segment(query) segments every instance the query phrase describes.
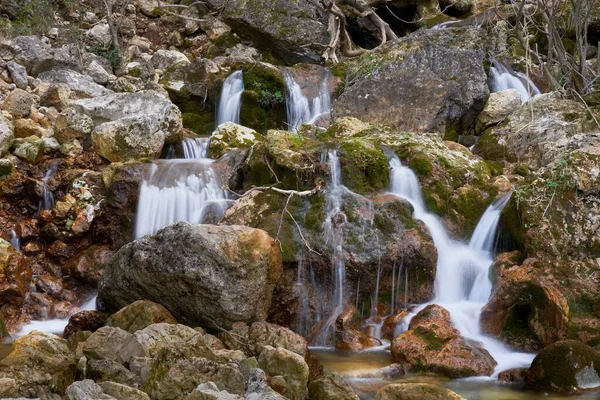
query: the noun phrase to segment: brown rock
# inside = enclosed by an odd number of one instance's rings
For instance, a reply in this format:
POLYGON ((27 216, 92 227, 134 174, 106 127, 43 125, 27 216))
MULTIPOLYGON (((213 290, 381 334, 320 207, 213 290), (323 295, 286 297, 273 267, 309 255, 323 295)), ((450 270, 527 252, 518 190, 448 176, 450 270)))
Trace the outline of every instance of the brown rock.
POLYGON ((465 400, 463 397, 451 391, 440 386, 426 383, 401 383, 399 384, 393 384, 385 386, 378 391, 375 397, 375 400, 465 400))
POLYGON ((10 303, 17 304, 22 303, 32 277, 32 273, 27 258, 20 253, 9 243, 4 240, 0 239, 0 304, 10 303))
POLYGON ((61 302, 54 303, 51 308, 51 315, 55 318, 64 319, 68 317, 79 309, 68 301, 59 301, 61 302))
POLYGON ((145 356, 144 349, 133 335, 119 328, 108 327, 104 326, 93 333, 84 344, 82 350, 84 354, 88 359, 105 360, 111 360, 121 364, 127 362, 134 357, 141 357, 145 356))
POLYGON ((2 104, 1 109, 7 111, 15 117, 28 117, 31 111, 31 107, 35 104, 36 100, 34 96, 21 89, 14 89, 6 98, 2 104))
POLYGON ((26 243, 22 248, 23 253, 27 254, 28 255, 35 255, 42 252, 43 250, 41 246, 38 242, 31 241, 31 242, 26 243))
POLYGON ((394 315, 388 316, 384 321, 381 332, 382 338, 388 340, 393 340, 394 336, 394 332, 397 325, 403 321, 404 317, 406 317, 407 313, 404 309, 398 313, 394 315))
POLYGON ((409 370, 415 372, 432 372, 442 374, 452 378, 472 376, 491 375, 497 363, 486 350, 476 343, 468 341, 460 336, 460 332, 452 326, 449 311, 437 305, 429 305, 421 311, 412 319, 408 330, 396 337, 392 343, 392 354, 394 361, 401 363, 409 370))
POLYGON ((15 230, 18 235, 21 239, 27 239, 33 237, 37 237, 39 229, 38 224, 38 219, 28 219, 19 222, 16 226, 15 230))
POLYGON ((162 305, 146 300, 139 300, 123 308, 111 316, 107 321, 107 325, 120 328, 130 333, 134 333, 139 330, 143 329, 150 325, 157 323, 163 323, 176 324, 177 322, 170 312, 162 305))
POLYGON ((226 344, 228 348, 235 350, 241 350, 249 356, 259 356, 262 350, 265 346, 280 347, 293 352, 302 356, 307 355, 307 343, 304 338, 287 328, 266 322, 256 322, 249 326, 244 323, 240 322, 233 324, 231 332, 220 334, 221 340, 226 344), (238 338, 243 338, 242 342, 238 338))
POLYGON ((102 273, 104 266, 110 259, 114 252, 105 245, 93 245, 74 256, 65 263, 63 268, 63 272, 68 274, 72 277, 91 283, 97 283, 102 273))
POLYGON ((31 136, 36 136, 40 137, 47 136, 49 132, 37 123, 32 120, 27 118, 28 119, 18 119, 15 123, 15 137, 20 138, 25 138, 31 136))
POLYGON ((72 315, 63 333, 64 338, 68 338, 77 332, 86 331, 94 332, 96 331, 105 325, 107 318, 106 314, 100 313, 96 311, 81 311, 73 315, 72 315))
POLYGON ((62 84, 50 84, 40 95, 40 104, 44 106, 51 107, 55 107, 59 111, 61 111, 68 106, 69 102, 70 102, 69 97, 70 92, 67 86, 62 84))
MULTIPOLYGON (((57 257, 62 257, 67 258, 72 256, 74 249, 69 246, 65 243, 60 240, 56 240, 47 248, 47 252, 51 255, 57 257)), ((49 229, 43 229, 44 232, 52 231, 49 229)))
POLYGON ((525 383, 525 376, 527 372, 527 368, 516 368, 503 371, 498 375, 498 381, 502 383, 506 383, 523 384, 525 383))
POLYGON ((357 351, 376 346, 380 344, 378 340, 368 336, 360 331, 348 328, 340 331, 336 331, 335 336, 335 345, 336 349, 342 350, 357 351))
POLYGON ((71 227, 71 230, 76 233, 82 233, 86 232, 90 229, 91 223, 93 219, 93 210, 92 208, 91 215, 87 208, 80 211, 73 223, 71 227))
POLYGON ((63 289, 63 285, 62 281, 58 278, 49 274, 45 274, 38 278, 36 285, 41 291, 50 295, 54 297, 58 297, 63 289))

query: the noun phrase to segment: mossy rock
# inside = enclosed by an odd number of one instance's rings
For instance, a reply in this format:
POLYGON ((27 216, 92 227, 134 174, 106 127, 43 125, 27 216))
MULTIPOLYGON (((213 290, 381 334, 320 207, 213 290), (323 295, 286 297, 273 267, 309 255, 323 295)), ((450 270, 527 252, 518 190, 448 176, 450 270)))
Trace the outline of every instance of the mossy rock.
POLYGON ((506 147, 498 142, 498 138, 494 134, 493 128, 488 128, 481 136, 476 144, 474 149, 474 153, 478 155, 487 160, 501 161, 506 159, 507 151, 506 147))
POLYGON ((183 127, 192 131, 199 135, 204 136, 209 136, 214 129, 215 121, 211 113, 201 113, 203 114, 187 112, 182 114, 183 127))
POLYGON ((205 58, 212 59, 218 56, 224 55, 227 49, 235 47, 241 41, 231 32, 225 32, 214 40, 206 52, 205 58))
POLYGON ((384 191, 389 187, 389 163, 387 158, 383 151, 372 143, 362 138, 353 138, 340 143, 340 161, 342 173, 342 180, 347 187, 356 192, 365 194, 368 193, 376 193, 384 191))

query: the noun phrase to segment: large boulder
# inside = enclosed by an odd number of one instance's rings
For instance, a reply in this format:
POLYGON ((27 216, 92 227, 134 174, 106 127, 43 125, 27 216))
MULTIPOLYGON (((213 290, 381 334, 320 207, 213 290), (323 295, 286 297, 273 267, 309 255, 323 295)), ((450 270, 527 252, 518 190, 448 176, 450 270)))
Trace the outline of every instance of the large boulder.
POLYGON ((236 321, 252 322, 265 319, 270 305, 274 285, 281 273, 281 257, 277 243, 264 231, 241 226, 194 225, 184 222, 178 222, 161 230, 155 235, 146 236, 127 245, 118 251, 106 268, 99 286, 99 299, 107 309, 119 309, 137 300, 148 299, 162 304, 180 321, 193 325, 218 326, 228 328, 236 321))
POLYGON ((402 383, 398 384, 393 384, 385 386, 378 391, 375 397, 375 400, 450 400, 465 400, 463 397, 449 390, 437 385, 425 383, 402 383))
POLYGON ((526 383, 530 387, 542 390, 548 390, 560 392, 578 392, 600 387, 600 354, 592 348, 578 341, 570 340, 555 343, 543 349, 534 359, 525 377, 526 383))
POLYGON ((135 93, 116 93, 72 102, 71 107, 75 108, 80 114, 90 116, 96 124, 92 134, 94 146, 100 155, 113 162, 122 161, 129 161, 142 158, 154 158, 158 156, 164 144, 180 141, 182 133, 182 122, 180 110, 168 99, 155 91, 149 90, 135 93))
POLYGON ((279 377, 283 377, 284 389, 282 394, 291 399, 300 400, 306 398, 308 394, 307 386, 309 373, 309 368, 303 357, 286 349, 280 348, 274 348, 271 346, 266 346, 261 353, 258 359, 259 366, 270 378, 279 377))
POLYGON ((484 108, 477 118, 476 123, 476 131, 480 133, 484 131, 487 127, 501 123, 503 120, 519 108, 522 105, 520 93, 514 89, 509 89, 502 91, 491 93, 484 108))
POLYGON ((25 397, 40 397, 44 398, 53 394, 63 394, 66 389, 74 380, 76 371, 77 359, 76 355, 69 349, 65 340, 51 334, 34 331, 27 335, 19 338, 14 342, 11 353, 7 357, 0 361, 0 377, 16 380, 18 388, 18 396, 25 397))
POLYGON ((241 37, 252 42, 258 47, 268 49, 281 58, 286 64, 291 65, 301 62, 314 63, 319 63, 324 49, 329 42, 329 35, 327 31, 326 18, 313 3, 307 0, 280 0, 274 3, 267 0, 212 0, 208 2, 213 8, 220 7, 220 17, 236 33, 241 37))
POLYGON ((3 50, 14 56, 14 61, 26 67, 27 71, 30 75, 37 76, 40 72, 48 70, 52 68, 56 64, 52 50, 50 45, 44 42, 38 36, 20 36, 3 45, 3 50))
POLYGON ((421 30, 397 41, 391 42, 348 63, 346 83, 342 93, 333 104, 333 117, 354 116, 366 122, 382 124, 413 132, 445 132, 451 137, 471 127, 489 96, 487 78, 483 65, 484 59, 483 36, 478 29, 454 30, 421 30))
POLYGON ((38 77, 41 81, 53 84, 62 84, 69 88, 76 98, 88 98, 102 96, 110 94, 111 91, 96 83, 94 81, 90 76, 82 74, 72 70, 62 69, 56 69, 41 73, 38 77))
POLYGON ((491 375, 497 363, 491 356, 480 344, 466 340, 460 336, 460 332, 452 326, 449 311, 437 305, 429 305, 422 310, 412 319, 408 330, 396 337, 392 343, 392 354, 394 361, 402 364, 409 370, 415 372, 430 372, 442 374, 452 378, 474 376, 491 375))

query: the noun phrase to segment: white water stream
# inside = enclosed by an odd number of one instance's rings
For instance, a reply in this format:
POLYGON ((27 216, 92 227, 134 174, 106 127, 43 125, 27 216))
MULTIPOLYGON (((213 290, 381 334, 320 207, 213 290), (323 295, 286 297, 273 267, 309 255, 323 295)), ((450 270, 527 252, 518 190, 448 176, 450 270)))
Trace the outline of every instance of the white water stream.
POLYGON ((327 116, 328 117, 331 111, 330 96, 329 88, 328 84, 329 74, 326 74, 324 78, 317 96, 310 98, 303 93, 302 89, 291 74, 287 73, 284 76, 287 89, 286 96, 287 122, 290 130, 295 132, 303 124, 315 124, 319 118, 327 116))
POLYGON ((535 84, 524 74, 514 71, 503 64, 494 60, 490 69, 492 88, 492 92, 497 92, 509 89, 514 89, 518 91, 521 96, 522 102, 528 102, 532 96, 541 93, 535 84))
POLYGON ((492 203, 481 218, 468 245, 451 239, 438 217, 427 211, 416 175, 407 167, 402 165, 399 159, 394 156, 389 163, 392 170, 391 187, 392 193, 409 201, 414 209, 414 217, 424 222, 430 233, 438 252, 437 271, 435 281, 435 297, 431 302, 420 306, 406 319, 400 330, 406 329, 411 318, 428 304, 437 304, 447 309, 450 313, 453 324, 465 338, 480 342, 498 363, 493 376, 497 376, 499 372, 512 368, 529 366, 534 357, 533 354, 514 352, 501 343, 485 335, 481 331, 479 323, 481 312, 491 293, 492 286, 488 276, 489 269, 493 261, 494 242, 501 211, 508 202, 510 195, 506 195, 492 203))
POLYGON ((11 230, 10 237, 10 243, 16 250, 20 252, 21 251, 20 244, 20 239, 16 232, 13 230, 11 230))
POLYGON ((57 172, 57 166, 55 163, 51 163, 42 180, 43 187, 42 192, 43 199, 39 202, 39 210, 52 210, 54 207, 54 197, 53 192, 49 189, 48 182, 51 177, 57 172))
POLYGON ((243 75, 242 71, 236 71, 230 74, 223 84, 219 105, 217 119, 217 126, 218 126, 226 122, 232 122, 238 124, 240 120, 241 98, 244 90, 243 75))

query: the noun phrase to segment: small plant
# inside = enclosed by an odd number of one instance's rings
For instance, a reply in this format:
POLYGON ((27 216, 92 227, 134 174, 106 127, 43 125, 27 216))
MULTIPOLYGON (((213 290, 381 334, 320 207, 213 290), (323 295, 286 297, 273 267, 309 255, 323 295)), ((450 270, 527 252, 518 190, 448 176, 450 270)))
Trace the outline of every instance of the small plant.
POLYGON ((265 90, 260 91, 259 104, 266 108, 273 108, 279 105, 284 103, 285 100, 283 95, 280 91, 272 92, 265 90))

